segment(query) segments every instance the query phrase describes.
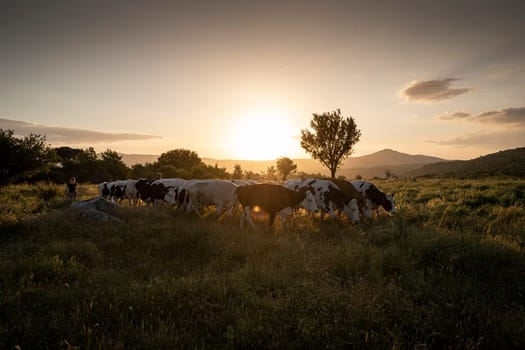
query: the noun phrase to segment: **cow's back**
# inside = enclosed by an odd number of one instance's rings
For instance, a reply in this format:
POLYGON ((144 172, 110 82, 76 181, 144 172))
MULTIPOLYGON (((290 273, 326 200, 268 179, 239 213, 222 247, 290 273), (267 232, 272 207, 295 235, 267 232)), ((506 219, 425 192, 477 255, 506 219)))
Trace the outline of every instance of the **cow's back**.
POLYGON ((243 207, 251 207, 258 206, 265 211, 270 213, 274 213, 288 207, 294 207, 300 204, 305 197, 304 193, 295 192, 279 185, 267 184, 257 184, 239 187, 237 187, 236 194, 238 200, 243 207))
POLYGON ((331 179, 331 181, 337 185, 343 194, 347 197, 351 198, 356 198, 360 203, 363 202, 363 196, 352 184, 352 183, 346 180, 340 179, 331 179))

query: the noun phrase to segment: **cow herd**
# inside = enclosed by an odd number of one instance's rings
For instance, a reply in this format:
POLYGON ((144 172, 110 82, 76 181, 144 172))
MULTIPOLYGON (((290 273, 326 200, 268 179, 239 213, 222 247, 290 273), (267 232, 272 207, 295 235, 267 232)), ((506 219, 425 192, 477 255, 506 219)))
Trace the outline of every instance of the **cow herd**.
POLYGON ((318 179, 290 180, 282 184, 257 183, 249 180, 195 179, 191 180, 173 178, 152 180, 144 179, 134 180, 133 179, 99 183, 99 193, 101 197, 118 202, 127 201, 133 206, 143 203, 156 205, 160 203, 166 203, 181 209, 188 213, 192 212, 202 217, 202 208, 214 205, 217 218, 226 215, 233 218, 236 213, 240 213, 240 224, 242 228, 246 221, 255 228, 252 218, 252 211, 261 211, 270 215, 270 228, 278 215, 284 222, 292 215, 294 208, 302 208, 311 213, 320 212, 320 221, 327 214, 334 218, 345 216, 350 222, 358 222, 362 218, 370 219, 375 211, 381 206, 388 213, 395 213, 395 205, 393 196, 383 192, 374 183, 367 181, 349 181, 337 179, 318 179))

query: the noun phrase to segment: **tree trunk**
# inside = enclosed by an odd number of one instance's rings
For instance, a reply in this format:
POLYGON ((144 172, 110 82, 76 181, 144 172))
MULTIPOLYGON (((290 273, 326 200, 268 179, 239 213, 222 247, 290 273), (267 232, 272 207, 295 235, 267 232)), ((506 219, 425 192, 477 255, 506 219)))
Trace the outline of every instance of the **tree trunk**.
POLYGON ((330 168, 331 178, 334 179, 335 179, 336 172, 337 168, 330 168))

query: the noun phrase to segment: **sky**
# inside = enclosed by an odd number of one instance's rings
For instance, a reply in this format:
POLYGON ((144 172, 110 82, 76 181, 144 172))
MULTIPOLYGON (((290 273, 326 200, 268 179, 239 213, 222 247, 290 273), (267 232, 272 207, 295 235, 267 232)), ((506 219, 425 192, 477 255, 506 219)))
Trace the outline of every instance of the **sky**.
POLYGON ((190 149, 205 157, 220 159, 275 159, 279 157, 310 158, 300 147, 300 130, 308 128, 313 113, 320 114, 340 109, 344 117, 352 117, 361 131, 361 139, 354 147, 354 155, 364 155, 388 148, 411 154, 425 154, 450 159, 469 159, 501 150, 525 146, 525 1, 422 1, 223 1, 5 0, 0 2, 0 128, 13 130, 19 136, 35 133, 44 135, 51 146, 93 147, 100 152, 109 149, 128 154, 158 154, 176 148, 190 149))

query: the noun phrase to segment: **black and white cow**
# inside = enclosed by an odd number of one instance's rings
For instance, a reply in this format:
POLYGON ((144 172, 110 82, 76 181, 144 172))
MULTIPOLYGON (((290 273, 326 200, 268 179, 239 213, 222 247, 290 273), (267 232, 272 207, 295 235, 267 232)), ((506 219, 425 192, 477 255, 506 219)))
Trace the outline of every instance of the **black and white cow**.
POLYGON ((179 197, 183 187, 187 181, 187 180, 180 178, 164 178, 158 179, 153 181, 152 184, 163 184, 167 189, 168 187, 168 192, 163 200, 171 204, 179 204, 179 197))
POLYGON ((351 182, 343 179, 331 179, 331 181, 337 185, 343 194, 345 196, 349 198, 356 198, 359 210, 364 217, 370 219, 371 217, 371 212, 369 208, 366 203, 364 195, 355 188, 351 182))
POLYGON ((102 198, 109 199, 110 197, 111 192, 111 188, 114 183, 112 182, 103 182, 98 185, 99 192, 99 196, 102 198))
POLYGON ((233 210, 239 206, 234 194, 238 186, 228 180, 212 179, 203 179, 201 180, 190 180, 183 184, 179 196, 179 204, 182 203, 188 211, 197 213, 201 218, 200 208, 206 206, 215 205, 216 209, 216 216, 220 217, 225 211, 229 217, 233 217, 233 210))
POLYGON ((379 206, 383 207, 386 211, 392 214, 396 214, 395 202, 392 194, 387 194, 382 191, 374 184, 368 181, 360 180, 356 180, 351 182, 355 189, 360 192, 363 196, 365 200, 367 206, 369 210, 376 210, 379 206))
POLYGON ((137 192, 135 184, 136 184, 137 180, 131 179, 125 180, 116 180, 112 188, 112 199, 116 200, 121 201, 125 199, 128 199, 130 205, 135 205, 137 198, 137 192))
POLYGON ((286 209, 301 206, 307 210, 314 212, 318 210, 314 197, 311 192, 305 189, 298 191, 291 190, 280 185, 268 184, 253 184, 255 185, 239 186, 235 192, 237 198, 243 209, 240 222, 241 228, 244 227, 244 222, 245 218, 255 229, 255 225, 251 218, 251 209, 257 207, 270 215, 269 227, 272 228, 276 213, 286 209))
POLYGON ((119 201, 125 198, 125 192, 126 184, 122 180, 118 180, 120 181, 104 182, 99 184, 99 193, 100 197, 113 201, 119 201))
POLYGON ((313 193, 315 198, 317 207, 322 211, 320 219, 322 219, 325 212, 333 218, 337 217, 335 211, 338 210, 342 211, 352 222, 359 222, 359 215, 358 198, 350 196, 346 196, 335 183, 330 180, 316 179, 306 179, 301 181, 292 180, 285 183, 285 187, 295 190, 304 189, 309 190, 313 193))
POLYGON ((174 205, 175 203, 174 199, 176 196, 172 193, 169 192, 174 190, 167 187, 164 184, 156 182, 156 180, 144 179, 139 179, 135 184, 137 198, 147 203, 151 203, 156 204, 160 202, 166 202, 169 204, 174 205))

